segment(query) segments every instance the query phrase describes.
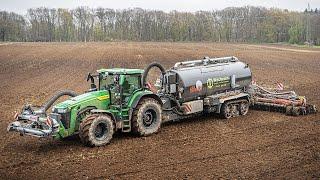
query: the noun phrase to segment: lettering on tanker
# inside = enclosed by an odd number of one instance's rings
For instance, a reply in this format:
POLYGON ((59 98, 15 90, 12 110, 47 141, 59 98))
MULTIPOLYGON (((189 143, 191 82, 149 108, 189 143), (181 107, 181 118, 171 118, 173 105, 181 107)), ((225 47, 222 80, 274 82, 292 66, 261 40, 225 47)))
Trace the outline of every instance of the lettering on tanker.
POLYGON ((209 89, 223 87, 229 86, 228 85, 230 82, 230 77, 226 76, 228 77, 211 78, 207 79, 207 88, 209 89))

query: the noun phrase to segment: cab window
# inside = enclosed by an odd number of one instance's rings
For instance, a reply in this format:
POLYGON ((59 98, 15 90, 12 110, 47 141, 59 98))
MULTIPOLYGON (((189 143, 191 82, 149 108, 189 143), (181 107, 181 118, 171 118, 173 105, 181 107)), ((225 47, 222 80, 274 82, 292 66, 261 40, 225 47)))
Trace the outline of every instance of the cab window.
POLYGON ((123 89, 125 93, 129 93, 129 94, 133 93, 133 92, 141 87, 141 76, 140 74, 138 75, 127 75, 125 76, 125 80, 123 84, 123 89))

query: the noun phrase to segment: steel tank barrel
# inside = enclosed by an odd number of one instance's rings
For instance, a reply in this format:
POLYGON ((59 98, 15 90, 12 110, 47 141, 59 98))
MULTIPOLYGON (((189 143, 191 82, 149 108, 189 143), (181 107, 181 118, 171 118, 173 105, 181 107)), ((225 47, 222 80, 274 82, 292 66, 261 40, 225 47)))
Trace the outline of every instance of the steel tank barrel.
POLYGON ((169 84, 175 82, 176 86, 176 93, 180 93, 180 101, 184 102, 206 97, 212 95, 223 92, 237 89, 241 89, 243 90, 250 85, 252 78, 252 74, 250 69, 248 65, 240 61, 235 57, 226 57, 222 58, 216 58, 212 59, 206 58, 202 60, 197 60, 177 63, 172 69, 168 71, 168 79, 169 84))

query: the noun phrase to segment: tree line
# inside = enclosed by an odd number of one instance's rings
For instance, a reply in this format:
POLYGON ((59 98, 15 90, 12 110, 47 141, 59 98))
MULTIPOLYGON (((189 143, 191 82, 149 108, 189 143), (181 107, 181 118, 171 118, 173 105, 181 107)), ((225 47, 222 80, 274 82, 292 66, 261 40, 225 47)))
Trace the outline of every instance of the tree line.
POLYGON ((247 7, 233 7, 215 11, 181 12, 176 11, 166 12, 155 10, 147 10, 139 8, 118 10, 103 8, 98 8, 94 9, 87 7, 79 7, 75 9, 52 9, 43 7, 28 9, 27 14, 23 16, 12 12, 0 11, 0 41, 39 41, 43 42, 106 41, 199 41, 226 42, 285 42, 301 44, 307 42, 315 44, 320 44, 320 14, 319 10, 299 12, 270 8, 245 6, 247 7))

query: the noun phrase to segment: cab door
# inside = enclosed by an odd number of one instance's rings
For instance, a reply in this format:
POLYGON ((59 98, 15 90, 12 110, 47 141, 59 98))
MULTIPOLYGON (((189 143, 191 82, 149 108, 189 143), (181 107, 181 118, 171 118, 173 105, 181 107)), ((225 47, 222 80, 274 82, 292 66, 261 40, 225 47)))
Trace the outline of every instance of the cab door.
POLYGON ((124 75, 123 78, 121 88, 122 86, 122 102, 124 106, 127 106, 129 101, 130 100, 132 96, 135 91, 141 88, 141 74, 135 74, 131 75, 124 75))

